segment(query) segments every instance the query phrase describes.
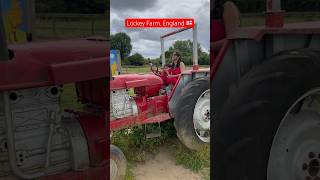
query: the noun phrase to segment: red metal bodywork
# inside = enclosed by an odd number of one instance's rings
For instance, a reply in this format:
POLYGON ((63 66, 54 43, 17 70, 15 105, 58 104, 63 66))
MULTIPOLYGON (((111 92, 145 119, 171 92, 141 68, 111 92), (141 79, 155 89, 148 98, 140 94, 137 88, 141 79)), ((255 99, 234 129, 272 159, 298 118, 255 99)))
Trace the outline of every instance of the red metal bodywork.
POLYGON ((124 89, 136 88, 136 92, 138 95, 145 96, 149 97, 158 95, 161 88, 163 84, 163 82, 161 78, 152 74, 125 74, 123 75, 115 76, 111 82, 110 80, 110 88, 111 90, 124 89))
POLYGON ((65 40, 50 42, 35 42, 31 43, 10 45, 8 48, 14 53, 13 59, 9 61, 0 61, 0 70, 1 74, 0 79, 0 90, 7 90, 39 87, 43 86, 58 85, 62 84, 101 78, 109 76, 107 73, 108 67, 106 61, 106 51, 109 47, 107 41, 102 39, 98 40, 77 39, 73 40, 65 40))
POLYGON ((109 161, 109 143, 111 143, 107 141, 109 134, 108 135, 108 130, 106 127, 106 122, 104 113, 100 116, 92 115, 93 114, 80 113, 78 116, 79 121, 85 133, 88 142, 88 146, 90 159, 90 163, 91 167, 102 167, 108 165, 109 161))
POLYGON ((135 125, 147 124, 161 122, 168 120, 172 118, 169 114, 168 111, 168 99, 167 95, 162 95, 160 96, 156 96, 149 98, 144 97, 146 96, 140 97, 136 97, 134 98, 138 107, 138 111, 139 111, 138 115, 134 116, 131 116, 119 119, 113 120, 110 121, 110 130, 114 131, 123 128, 135 125))
POLYGON ((89 104, 87 103, 99 105, 105 108, 108 112, 109 106, 109 95, 110 95, 107 89, 109 89, 109 81, 105 78, 99 78, 101 79, 96 79, 87 81, 77 82, 76 84, 78 95, 78 100, 82 102, 84 104, 89 104))
POLYGON ((81 39, 65 40, 45 42, 37 42, 22 44, 9 45, 9 49, 14 55, 12 59, 8 61, 0 61, 0 91, 22 89, 56 85, 60 85, 68 83, 75 83, 80 87, 78 92, 79 98, 83 103, 97 104, 104 107, 99 116, 85 113, 77 113, 73 112, 77 117, 83 129, 87 139, 90 158, 90 168, 84 171, 75 172, 71 171, 45 177, 39 179, 70 179, 74 180, 95 179, 109 179, 109 125, 106 121, 109 117, 108 105, 109 103, 109 92, 108 94, 109 85, 108 81, 109 75, 108 61, 109 55, 109 45, 106 39, 102 38, 92 38, 90 39, 81 39))
POLYGON ((122 75, 116 76, 110 81, 110 87, 111 91, 122 89, 128 89, 133 88, 137 96, 133 97, 138 109, 138 115, 123 118, 114 120, 113 118, 110 123, 110 129, 115 130, 134 125, 153 123, 168 120, 171 118, 168 112, 168 95, 159 95, 159 92, 163 84, 163 80, 159 77, 153 74, 126 74, 122 75))
MULTIPOLYGON (((153 123, 163 122, 169 120, 173 118, 170 114, 168 104, 172 96, 171 96, 175 91, 178 84, 181 79, 181 75, 176 84, 172 90, 171 95, 159 95, 159 91, 163 83, 161 78, 153 74, 127 74, 125 75, 115 76, 110 83, 110 89, 112 90, 134 88, 136 96, 133 97, 135 101, 138 108, 138 114, 135 116, 131 116, 119 119, 112 119, 110 122, 110 130, 114 131, 123 128, 131 126, 138 125, 153 123)), ((186 70, 181 74, 190 75, 197 73, 210 73, 209 67, 204 69, 194 70, 186 70)))
POLYGON ((86 170, 82 171, 70 171, 63 173, 44 177, 39 179, 48 180, 54 180, 58 179, 65 180, 88 180, 86 179, 95 180, 105 180, 109 179, 109 146, 111 142, 107 141, 109 135, 108 130, 106 127, 106 123, 105 116, 109 116, 104 112, 99 116, 86 113, 74 112, 70 110, 66 110, 67 112, 72 113, 77 117, 79 122, 85 133, 88 143, 89 154, 90 160, 90 168, 86 170))
POLYGON ((230 34, 228 34, 227 40, 219 51, 218 55, 214 61, 215 62, 211 64, 211 71, 210 76, 211 80, 213 79, 220 65, 227 50, 231 43, 234 39, 252 39, 258 41, 260 41, 265 35, 272 34, 276 35, 277 34, 283 34, 281 35, 290 34, 319 34, 320 30, 320 22, 304 22, 302 23, 296 23, 284 24, 283 27, 267 27, 263 26, 251 27, 238 28, 237 30, 230 34))

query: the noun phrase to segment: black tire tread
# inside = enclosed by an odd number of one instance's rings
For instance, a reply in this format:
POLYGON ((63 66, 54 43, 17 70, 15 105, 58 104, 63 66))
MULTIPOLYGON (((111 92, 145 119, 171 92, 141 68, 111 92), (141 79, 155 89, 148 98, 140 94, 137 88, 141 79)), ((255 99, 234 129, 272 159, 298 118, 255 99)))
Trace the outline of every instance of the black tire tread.
POLYGON ((233 86, 229 97, 218 114, 216 121, 212 122, 213 128, 212 148, 213 166, 213 179, 222 180, 231 180, 235 179, 240 180, 266 180, 266 172, 270 149, 272 144, 273 138, 280 123, 285 114, 293 103, 306 92, 312 89, 320 86, 320 52, 308 49, 301 49, 286 51, 276 54, 268 61, 255 67, 243 77, 237 85, 233 86))
POLYGON ((194 131, 193 122, 193 113, 195 105, 197 101, 197 100, 202 93, 209 88, 209 78, 207 77, 201 77, 203 78, 198 78, 194 80, 185 86, 182 90, 181 95, 178 100, 177 105, 176 116, 174 121, 174 125, 177 131, 177 135, 182 143, 188 147, 188 148, 193 150, 197 150, 203 148, 201 147, 206 145, 206 144, 199 140, 197 136, 194 131))

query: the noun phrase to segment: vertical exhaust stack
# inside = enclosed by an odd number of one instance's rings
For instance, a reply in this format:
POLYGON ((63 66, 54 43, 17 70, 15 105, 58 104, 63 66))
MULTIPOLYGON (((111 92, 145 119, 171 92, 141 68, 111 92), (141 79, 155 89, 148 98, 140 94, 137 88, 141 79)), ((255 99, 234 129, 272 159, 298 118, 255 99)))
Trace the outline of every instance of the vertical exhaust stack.
POLYGON ((197 25, 195 22, 193 29, 193 70, 197 70, 199 69, 198 60, 198 47, 197 32, 197 25))
POLYGON ((265 25, 267 27, 275 28, 279 27, 283 27, 284 23, 284 11, 281 10, 281 0, 266 0, 266 8, 265 25))
POLYGON ((4 24, 2 10, 1 2, 0 4, 0 16, 1 14, 0 23, 0 61, 5 61, 9 60, 9 52, 8 52, 6 36, 4 24))
POLYGON ((165 56, 164 45, 164 41, 163 37, 160 37, 161 46, 162 58, 161 57, 162 61, 162 67, 164 67, 165 63, 165 56))

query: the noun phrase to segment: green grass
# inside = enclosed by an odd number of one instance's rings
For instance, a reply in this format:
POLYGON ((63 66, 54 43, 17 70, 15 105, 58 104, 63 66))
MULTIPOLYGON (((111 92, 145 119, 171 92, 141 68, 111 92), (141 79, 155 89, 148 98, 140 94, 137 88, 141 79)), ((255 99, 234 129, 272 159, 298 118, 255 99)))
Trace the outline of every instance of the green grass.
MULTIPOLYGON (((172 120, 161 124, 161 128, 162 136, 157 138, 147 139, 145 137, 145 131, 144 126, 137 126, 130 128, 117 131, 111 134, 111 143, 115 145, 121 149, 125 155, 128 162, 127 172, 125 180, 134 180, 135 178, 132 171, 133 168, 137 162, 145 162, 146 153, 154 154, 158 152, 158 147, 164 144, 170 138, 175 136, 175 132, 172 120)), ((153 124, 147 125, 149 129, 155 129, 157 125, 153 124)))
POLYGON ((61 105, 62 109, 67 109, 82 110, 83 106, 81 103, 77 102, 77 97, 75 88, 74 84, 67 84, 63 86, 63 91, 61 97, 61 105))
MULTIPOLYGON (((134 178, 132 171, 132 169, 137 162, 141 162, 145 161, 145 156, 147 152, 153 154, 157 153, 160 146, 168 146, 171 154, 175 159, 177 164, 196 172, 201 174, 205 180, 210 180, 210 151, 208 147, 198 152, 188 150, 184 145, 182 145, 176 136, 176 132, 173 124, 173 120, 163 123, 161 123, 161 128, 162 136, 157 138, 149 139, 145 139, 145 131, 144 126, 138 126, 125 129, 112 133, 111 138, 111 143, 119 147, 124 153, 128 161, 129 166, 127 171, 127 175, 125 180, 133 180, 134 178)), ((122 68, 124 73, 149 73, 150 71, 149 66, 138 67, 132 66, 126 66, 122 68)), ((149 129, 153 129, 157 127, 156 123, 155 124, 147 125, 149 129)), ((132 96, 134 91, 130 91, 132 96)), ((207 66, 201 66, 204 67, 209 67, 207 66)))
MULTIPOLYGON (((161 124, 162 136, 157 138, 149 139, 145 139, 145 131, 143 126, 138 126, 127 129, 122 130, 112 133, 111 138, 111 143, 119 147, 124 153, 127 159, 128 163, 127 175, 125 180, 133 180, 134 178, 132 171, 133 168, 137 162, 145 162, 146 153, 156 154, 160 146, 165 146, 169 147, 170 153, 174 158, 177 164, 182 166, 193 171, 201 174, 204 179, 210 179, 210 148, 206 147, 199 151, 193 151, 189 150, 183 145, 180 142, 176 136, 176 132, 173 125, 173 121, 168 121, 161 124)), ((148 125, 151 129, 157 125, 148 125)))
POLYGON ((182 165, 187 168, 192 170, 196 172, 198 172, 203 169, 206 168, 210 167, 210 149, 209 147, 205 147, 199 151, 193 151, 189 150, 177 140, 176 142, 171 145, 171 149, 174 154, 177 164, 182 165))
POLYGON ((151 71, 149 66, 123 66, 122 69, 124 74, 140 73, 150 73, 151 71))
MULTIPOLYGON (((126 129, 124 129, 111 133, 111 143, 119 147, 124 153, 129 161, 134 162, 140 162, 145 161, 145 153, 151 153, 153 154, 158 152, 158 147, 166 142, 170 138, 175 136, 175 130, 173 126, 173 121, 168 121, 161 124, 161 133, 162 133, 161 137, 154 138, 150 139, 145 139, 145 130, 144 126, 137 126, 126 129)), ((158 127, 156 124, 150 124, 146 126, 149 131, 158 127)))
POLYGON ((92 31, 92 22, 88 20, 74 21, 56 21, 55 27, 56 27, 54 32, 54 28, 53 21, 49 20, 42 20, 38 19, 36 23, 36 33, 37 37, 42 38, 56 38, 77 37, 100 36, 104 36, 109 37, 109 29, 108 20, 96 20, 93 27, 94 31, 92 31))
POLYGON ((123 179, 126 180, 135 180, 134 174, 133 174, 132 170, 134 166, 135 165, 131 162, 130 161, 127 165, 127 169, 125 178, 123 179))

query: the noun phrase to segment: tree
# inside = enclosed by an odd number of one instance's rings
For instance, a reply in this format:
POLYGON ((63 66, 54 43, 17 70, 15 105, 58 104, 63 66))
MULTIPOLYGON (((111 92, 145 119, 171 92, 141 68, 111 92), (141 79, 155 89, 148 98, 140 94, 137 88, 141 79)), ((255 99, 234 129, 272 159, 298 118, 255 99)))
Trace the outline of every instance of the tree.
POLYGON ((98 14, 102 14, 106 12, 109 7, 109 0, 76 0, 78 1, 70 0, 57 0, 53 1, 43 0, 36 0, 35 2, 36 6, 36 10, 37 12, 46 13, 83 13, 98 14))
MULTIPOLYGON (((193 52, 193 45, 192 41, 188 40, 177 40, 179 41, 175 41, 173 45, 170 48, 169 46, 169 50, 165 52, 165 56, 167 64, 172 62, 171 59, 170 59, 174 51, 179 51, 182 57, 183 62, 187 65, 191 65, 193 64, 192 60, 193 52)), ((202 51, 200 44, 198 42, 198 55, 200 55, 202 51)))
POLYGON ((65 1, 66 0, 57 0, 53 1, 41 0, 36 0, 35 2, 35 6, 36 12, 43 13, 64 13, 68 11, 67 9, 67 5, 65 1))
POLYGON ((210 65, 210 59, 209 54, 205 52, 201 52, 199 55, 198 61, 199 65, 210 65))
POLYGON ((131 38, 125 33, 123 32, 121 32, 110 36, 111 42, 111 49, 115 49, 120 51, 120 55, 122 60, 125 61, 125 58, 131 53, 132 47, 131 42, 131 38))
POLYGON ((145 62, 144 58, 141 54, 137 53, 134 54, 128 57, 128 61, 130 64, 131 65, 139 66, 143 66, 145 62))

